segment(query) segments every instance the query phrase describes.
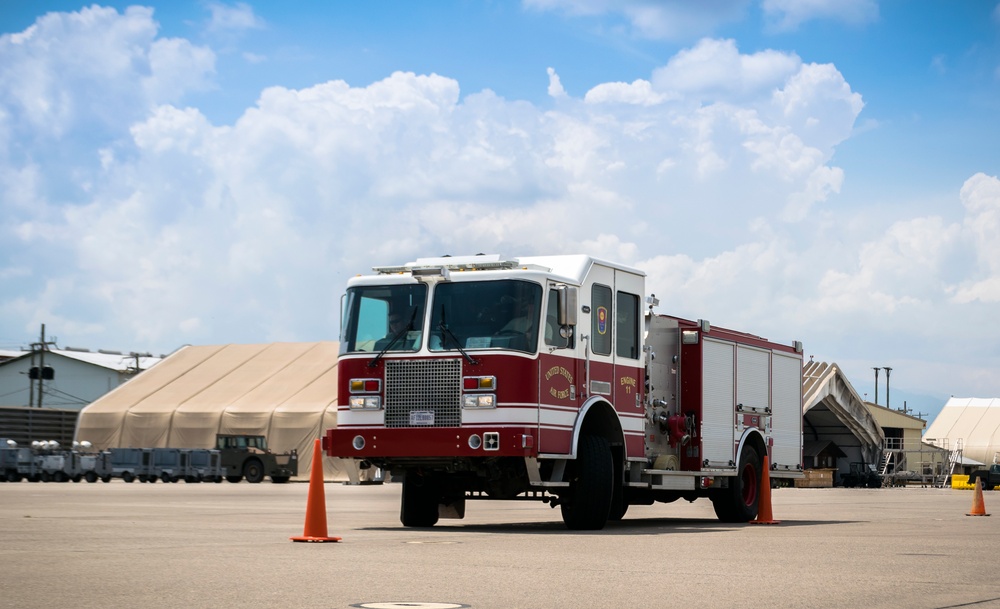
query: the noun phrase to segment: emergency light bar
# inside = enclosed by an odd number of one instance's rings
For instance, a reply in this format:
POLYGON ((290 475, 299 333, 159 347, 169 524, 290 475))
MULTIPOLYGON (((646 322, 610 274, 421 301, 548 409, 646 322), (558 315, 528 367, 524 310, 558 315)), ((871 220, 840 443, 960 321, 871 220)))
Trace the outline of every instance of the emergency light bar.
POLYGON ((449 271, 465 272, 470 271, 504 270, 523 269, 550 271, 550 269, 536 265, 522 264, 516 259, 504 259, 499 255, 489 255, 425 258, 421 258, 403 265, 373 267, 373 271, 382 274, 398 274, 410 272, 415 278, 421 276, 426 277, 440 274, 447 278, 449 271))

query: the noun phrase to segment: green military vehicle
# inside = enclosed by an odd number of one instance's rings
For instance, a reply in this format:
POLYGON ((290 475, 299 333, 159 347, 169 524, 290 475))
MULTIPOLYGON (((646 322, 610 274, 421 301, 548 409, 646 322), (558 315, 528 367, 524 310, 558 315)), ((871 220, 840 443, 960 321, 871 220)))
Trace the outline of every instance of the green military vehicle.
POLYGON ((225 471, 226 480, 232 483, 237 483, 244 479, 251 483, 260 483, 268 475, 274 483, 284 483, 298 474, 298 464, 297 451, 293 449, 285 453, 275 453, 269 450, 265 436, 260 435, 218 434, 216 448, 221 453, 221 464, 225 471))
POLYGON ((992 464, 989 469, 977 470, 969 475, 968 484, 975 485, 977 479, 981 480, 983 490, 993 490, 996 486, 1000 486, 1000 464, 992 464))
POLYGON ((851 462, 849 473, 841 475, 843 486, 849 488, 857 487, 864 488, 880 488, 882 485, 882 479, 869 464, 861 462, 851 462))

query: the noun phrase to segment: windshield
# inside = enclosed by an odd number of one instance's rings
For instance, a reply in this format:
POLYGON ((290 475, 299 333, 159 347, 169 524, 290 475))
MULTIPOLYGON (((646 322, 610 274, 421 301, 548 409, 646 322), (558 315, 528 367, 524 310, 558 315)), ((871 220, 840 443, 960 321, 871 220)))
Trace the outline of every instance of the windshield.
POLYGON ((493 348, 503 348, 534 352, 537 344, 542 289, 538 284, 520 280, 441 283, 436 287, 429 331, 429 347, 431 351, 455 350, 460 348, 467 350, 493 348))
POLYGON ((391 351, 414 351, 420 348, 427 287, 423 284, 378 286, 361 286, 348 289, 346 299, 344 320, 341 339, 341 353, 352 352, 380 352, 384 349, 391 351))

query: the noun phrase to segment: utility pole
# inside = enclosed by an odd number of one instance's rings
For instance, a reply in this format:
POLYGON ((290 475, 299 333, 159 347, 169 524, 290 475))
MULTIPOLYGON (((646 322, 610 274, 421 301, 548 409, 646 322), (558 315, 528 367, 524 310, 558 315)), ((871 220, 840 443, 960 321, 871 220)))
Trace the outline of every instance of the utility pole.
MULTIPOLYGON (((32 370, 35 370, 38 383, 37 396, 37 408, 43 408, 43 382, 46 377, 44 359, 44 353, 49 349, 49 345, 55 346, 55 341, 46 341, 45 332, 45 324, 41 324, 41 332, 39 342, 31 343, 32 353, 32 370), (39 364, 36 370, 34 366, 34 355, 37 351, 39 355, 39 364)), ((35 394, 34 385, 35 378, 29 376, 31 383, 31 391, 29 397, 29 407, 35 406, 34 401, 35 394)))
POLYGON ((878 385, 879 373, 881 368, 877 367, 873 367, 875 375, 875 389, 874 393, 875 399, 875 405, 878 405, 878 385))
POLYGON ((140 364, 140 358, 149 355, 142 353, 134 352, 130 352, 128 356, 129 357, 134 359, 135 363, 134 367, 127 368, 127 372, 133 374, 137 374, 143 370, 140 364))
POLYGON ((890 395, 889 380, 892 369, 891 367, 883 367, 886 372, 886 390, 887 394, 886 401, 886 407, 889 408, 890 406, 890 395))

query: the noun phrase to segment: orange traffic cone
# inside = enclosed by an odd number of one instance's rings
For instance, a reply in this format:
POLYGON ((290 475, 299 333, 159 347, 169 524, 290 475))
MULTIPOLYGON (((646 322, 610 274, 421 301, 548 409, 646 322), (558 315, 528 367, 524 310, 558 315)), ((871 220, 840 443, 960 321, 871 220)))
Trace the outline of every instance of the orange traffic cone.
POLYGON ((977 478, 975 487, 971 512, 966 514, 968 516, 991 516, 985 510, 981 479, 977 478))
POLYGON ((341 537, 328 537, 322 454, 320 439, 316 439, 314 445, 307 502, 305 522, 303 535, 299 537, 291 537, 291 541, 302 542, 339 542, 341 537))
POLYGON ((760 496, 758 504, 758 514, 756 519, 750 522, 750 524, 778 524, 781 522, 773 519, 771 501, 771 486, 769 472, 770 468, 769 459, 765 454, 763 465, 763 471, 761 479, 761 483, 760 496))

